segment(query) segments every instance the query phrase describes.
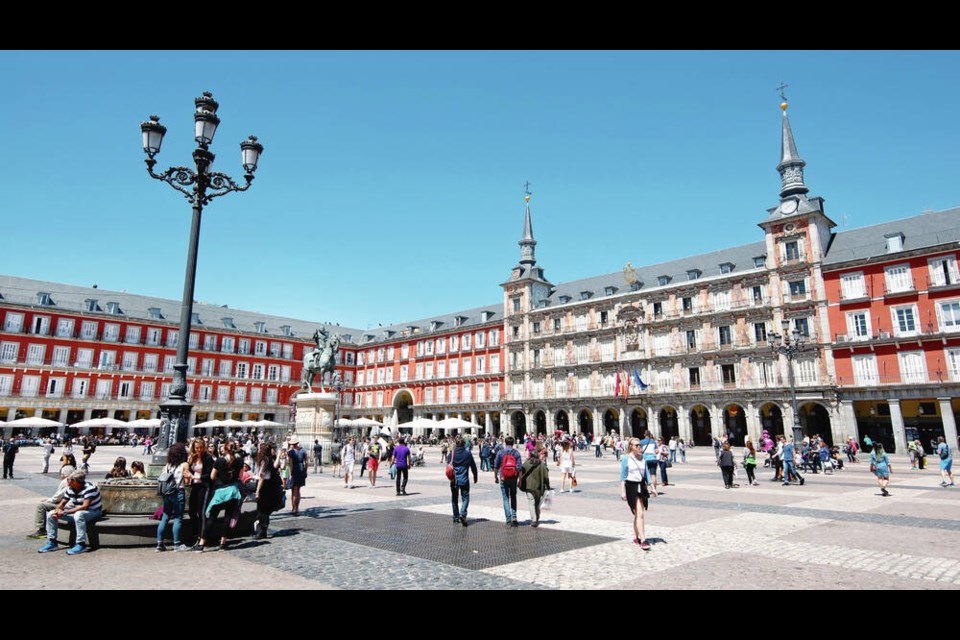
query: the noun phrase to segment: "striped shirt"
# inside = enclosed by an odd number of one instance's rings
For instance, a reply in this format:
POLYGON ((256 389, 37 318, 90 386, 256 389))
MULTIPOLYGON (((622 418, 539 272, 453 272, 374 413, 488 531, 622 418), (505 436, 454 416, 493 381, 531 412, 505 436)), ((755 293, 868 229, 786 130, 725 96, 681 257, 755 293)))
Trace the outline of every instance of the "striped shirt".
POLYGON ((90 499, 90 504, 87 510, 92 511, 101 511, 103 507, 100 491, 96 485, 90 481, 86 481, 83 487, 80 491, 75 491, 72 487, 68 486, 64 496, 68 501, 66 508, 76 508, 83 504, 86 500, 90 499))

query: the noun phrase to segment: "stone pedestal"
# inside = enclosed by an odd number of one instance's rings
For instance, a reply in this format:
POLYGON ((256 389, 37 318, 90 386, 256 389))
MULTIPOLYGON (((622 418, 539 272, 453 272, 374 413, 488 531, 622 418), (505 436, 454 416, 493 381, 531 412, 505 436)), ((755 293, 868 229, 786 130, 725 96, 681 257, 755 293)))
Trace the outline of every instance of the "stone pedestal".
POLYGON ((296 406, 295 431, 301 442, 301 447, 307 452, 309 461, 312 466, 313 447, 314 441, 318 439, 323 447, 323 464, 329 463, 333 446, 333 427, 335 418, 336 402, 336 393, 301 393, 296 396, 296 406))

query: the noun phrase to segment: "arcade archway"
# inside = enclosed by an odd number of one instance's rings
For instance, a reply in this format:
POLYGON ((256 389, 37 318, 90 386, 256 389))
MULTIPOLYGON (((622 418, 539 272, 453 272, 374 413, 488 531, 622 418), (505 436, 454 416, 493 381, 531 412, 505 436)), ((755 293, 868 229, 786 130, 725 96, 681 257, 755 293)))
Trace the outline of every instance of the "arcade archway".
POLYGON ((696 405, 690 411, 690 421, 691 421, 694 444, 698 446, 708 446, 712 445, 712 435, 711 416, 707 407, 703 405, 696 405))

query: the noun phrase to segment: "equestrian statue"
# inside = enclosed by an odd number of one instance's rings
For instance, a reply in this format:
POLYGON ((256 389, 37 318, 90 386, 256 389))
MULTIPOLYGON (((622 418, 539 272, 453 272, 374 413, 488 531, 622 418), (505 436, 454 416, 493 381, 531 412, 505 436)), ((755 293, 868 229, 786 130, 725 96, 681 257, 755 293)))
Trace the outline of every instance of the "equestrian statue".
POLYGON ((313 337, 316 346, 312 352, 304 356, 300 392, 311 392, 314 379, 318 376, 322 393, 326 392, 323 383, 323 373, 328 372, 333 376, 335 369, 337 356, 341 339, 339 335, 330 336, 326 330, 322 328, 316 331, 313 337))

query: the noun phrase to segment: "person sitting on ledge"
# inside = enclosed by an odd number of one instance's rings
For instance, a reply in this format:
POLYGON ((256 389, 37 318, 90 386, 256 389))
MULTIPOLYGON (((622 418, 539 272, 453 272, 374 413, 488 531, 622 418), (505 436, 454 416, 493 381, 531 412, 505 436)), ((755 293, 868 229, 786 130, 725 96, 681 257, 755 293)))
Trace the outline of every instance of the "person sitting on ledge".
POLYGON ((131 478, 138 479, 142 479, 146 478, 144 464, 140 461, 133 461, 130 466, 132 474, 131 478))
POLYGON ((74 471, 68 478, 68 486, 63 498, 56 508, 47 515, 46 526, 48 542, 37 551, 41 553, 55 551, 58 547, 57 541, 58 523, 61 517, 75 522, 76 528, 76 545, 67 551, 67 555, 74 555, 90 551, 87 541, 87 525, 101 518, 103 506, 101 495, 97 485, 87 480, 86 472, 80 471, 74 471))
POLYGON ((35 532, 27 537, 32 539, 43 539, 47 537, 45 525, 46 516, 50 512, 56 509, 62 500, 68 486, 67 478, 75 471, 74 467, 68 465, 61 468, 60 473, 61 481, 56 491, 51 497, 40 502, 37 506, 35 518, 35 532))
POLYGON ((121 456, 116 459, 111 470, 106 474, 105 479, 124 478, 129 478, 131 474, 129 470, 126 468, 127 462, 125 458, 121 456))

